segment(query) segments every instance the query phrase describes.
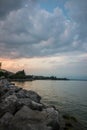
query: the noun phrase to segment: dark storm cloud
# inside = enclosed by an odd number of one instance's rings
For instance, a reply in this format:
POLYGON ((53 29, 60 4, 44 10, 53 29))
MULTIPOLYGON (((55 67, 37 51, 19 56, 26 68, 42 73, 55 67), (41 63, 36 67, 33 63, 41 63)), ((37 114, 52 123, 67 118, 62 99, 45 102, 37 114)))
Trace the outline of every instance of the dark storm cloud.
POLYGON ((77 52, 86 53, 87 49, 87 35, 86 37, 87 31, 87 25, 86 27, 87 19, 87 14, 85 10, 86 10, 87 4, 86 0, 83 0, 83 4, 81 0, 70 1, 68 0, 66 4, 65 5, 66 10, 67 8, 68 18, 59 7, 55 8, 53 12, 49 12, 43 9, 39 8, 39 6, 31 8, 28 6, 30 2, 29 0, 8 0, 8 2, 4 0, 0 0, 0 18, 1 16, 0 25, 0 56, 6 56, 12 58, 33 57, 49 56, 70 52, 72 53, 77 52), (2 15, 3 17, 8 16, 4 19, 2 19, 2 15))
POLYGON ((31 3, 37 1, 35 0, 0 0, 0 19, 4 18, 6 16, 12 11, 17 10, 25 6, 30 4, 31 3))
MULTIPOLYGON (((87 21, 87 0, 78 0, 72 1, 74 0, 69 1, 69 0, 68 1, 66 4, 66 9, 68 9, 68 14, 71 20, 75 22, 77 24, 76 28, 76 32, 78 36, 77 35, 77 40, 80 41, 80 45, 84 43, 87 43, 87 25, 86 27, 87 21)), ((87 50, 87 45, 86 48, 87 50)))

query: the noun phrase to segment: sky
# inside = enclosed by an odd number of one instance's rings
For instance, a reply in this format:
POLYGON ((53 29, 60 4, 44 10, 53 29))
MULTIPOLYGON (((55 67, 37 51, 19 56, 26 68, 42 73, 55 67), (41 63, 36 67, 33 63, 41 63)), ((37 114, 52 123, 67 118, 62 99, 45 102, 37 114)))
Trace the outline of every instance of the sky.
POLYGON ((39 75, 44 75, 48 76, 53 75, 59 77, 82 78, 87 79, 87 0, 0 0, 0 62, 2 62, 2 68, 5 69, 15 72, 19 70, 25 70, 27 75, 28 74, 39 75))

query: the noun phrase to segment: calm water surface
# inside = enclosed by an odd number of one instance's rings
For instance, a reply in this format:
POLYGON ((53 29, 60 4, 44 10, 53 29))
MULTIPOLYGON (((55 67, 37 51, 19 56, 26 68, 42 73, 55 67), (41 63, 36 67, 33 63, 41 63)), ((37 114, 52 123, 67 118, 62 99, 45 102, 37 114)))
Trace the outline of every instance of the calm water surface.
POLYGON ((76 117, 79 121, 83 123, 86 128, 87 126, 87 81, 57 81, 45 80, 47 81, 43 80, 35 80, 37 81, 28 82, 30 81, 26 82, 15 82, 16 85, 24 88, 28 90, 33 90, 37 92, 38 94, 42 96, 42 101, 45 103, 49 104, 54 105, 58 108, 61 113, 67 113, 71 114, 76 117))

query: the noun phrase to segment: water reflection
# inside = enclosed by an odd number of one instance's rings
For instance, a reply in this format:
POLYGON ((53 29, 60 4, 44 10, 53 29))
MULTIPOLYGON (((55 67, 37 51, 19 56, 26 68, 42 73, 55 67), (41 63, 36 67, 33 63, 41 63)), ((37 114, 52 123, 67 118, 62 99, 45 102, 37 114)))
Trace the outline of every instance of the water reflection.
POLYGON ((85 81, 53 81, 49 80, 45 81, 37 80, 39 81, 25 82, 16 82, 16 85, 19 86, 20 86, 28 90, 33 90, 37 92, 38 94, 42 96, 42 100, 46 103, 51 104, 49 105, 54 105, 62 112, 64 112, 72 114, 78 118, 82 121, 87 123, 87 82, 85 81))
POLYGON ((15 83, 16 86, 21 87, 25 89, 30 90, 28 89, 32 86, 32 82, 30 81, 31 82, 26 81, 23 81, 19 82, 12 82, 15 83))

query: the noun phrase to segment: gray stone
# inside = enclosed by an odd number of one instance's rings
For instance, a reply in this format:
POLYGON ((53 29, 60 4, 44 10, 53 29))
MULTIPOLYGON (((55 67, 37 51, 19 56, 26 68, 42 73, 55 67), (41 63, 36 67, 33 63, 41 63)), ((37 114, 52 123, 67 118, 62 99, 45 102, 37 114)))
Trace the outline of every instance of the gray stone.
POLYGON ((51 130, 56 130, 57 127, 57 130, 59 129, 59 124, 57 123, 59 123, 57 118, 59 117, 58 116, 57 112, 54 111, 56 110, 52 110, 52 109, 52 107, 50 111, 48 110, 41 111, 37 111, 33 110, 26 106, 23 106, 15 115, 10 124, 10 130, 12 127, 16 130, 18 129, 19 130, 28 130, 26 129, 33 130, 49 130, 53 129, 51 130), (53 113, 55 113, 55 114, 57 117, 56 116, 54 119, 53 113), (52 111, 52 114, 50 112, 52 111), (57 121, 55 120, 57 119, 57 121), (52 122, 53 121, 55 122, 52 122))
POLYGON ((30 91, 25 90, 21 89, 20 91, 16 93, 16 96, 19 98, 29 98, 34 101, 39 103, 41 99, 41 97, 35 92, 30 90, 30 91))
MULTIPOLYGON (((15 86, 11 86, 7 88, 3 87, 1 94, 3 92, 1 99, 4 99, 11 95, 16 95, 17 92, 21 90, 22 89, 15 86)), ((1 88, 0 90, 1 92, 1 88)))
POLYGON ((7 112, 7 114, 6 112, 0 120, 0 123, 4 125, 8 125, 9 124, 13 117, 13 115, 11 113, 7 112))
POLYGON ((55 108, 51 107, 52 108, 47 108, 43 111, 47 114, 48 119, 47 117, 47 126, 49 126, 53 127, 53 130, 58 130, 60 128, 59 123, 60 125, 59 118, 59 114, 57 110, 55 108))
POLYGON ((17 96, 15 95, 8 95, 10 96, 6 97, 4 101, 6 101, 4 102, 8 104, 9 103, 13 103, 17 102, 17 96))
POLYGON ((4 113, 9 112, 13 114, 16 112, 16 104, 14 103, 8 103, 10 104, 4 103, 0 103, 0 117, 4 115, 2 114, 6 114, 4 113))
POLYGON ((30 108, 34 110, 37 110, 42 111, 43 107, 43 105, 34 101, 31 101, 30 108))
POLYGON ((13 114, 16 112, 16 103, 17 99, 16 95, 11 95, 7 97, 3 100, 2 101, 0 104, 0 116, 1 116, 7 112, 9 112, 13 114))
POLYGON ((38 103, 40 103, 41 98, 36 92, 29 90, 28 93, 27 93, 32 100, 38 103))
POLYGON ((28 106, 29 107, 34 110, 40 110, 41 111, 43 107, 43 105, 34 101, 33 101, 29 98, 19 98, 17 101, 17 105, 18 109, 22 107, 24 105, 28 106))

